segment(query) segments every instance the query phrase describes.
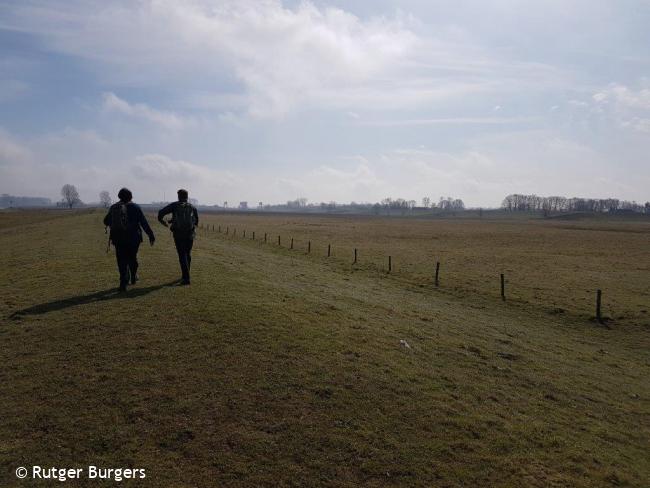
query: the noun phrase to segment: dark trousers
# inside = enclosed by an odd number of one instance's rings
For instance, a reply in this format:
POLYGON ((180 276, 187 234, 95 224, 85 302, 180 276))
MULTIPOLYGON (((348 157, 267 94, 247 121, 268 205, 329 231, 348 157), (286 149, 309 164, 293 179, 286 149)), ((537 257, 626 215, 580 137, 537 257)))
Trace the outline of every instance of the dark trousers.
POLYGON ((125 286, 128 284, 130 277, 135 277, 137 272, 138 266, 137 255, 140 244, 140 242, 128 242, 126 243, 116 243, 115 247, 117 264, 120 277, 120 286, 125 286))
POLYGON ((174 236, 174 240, 178 256, 182 274, 182 280, 189 282, 190 280, 191 252, 193 245, 193 238, 174 236))

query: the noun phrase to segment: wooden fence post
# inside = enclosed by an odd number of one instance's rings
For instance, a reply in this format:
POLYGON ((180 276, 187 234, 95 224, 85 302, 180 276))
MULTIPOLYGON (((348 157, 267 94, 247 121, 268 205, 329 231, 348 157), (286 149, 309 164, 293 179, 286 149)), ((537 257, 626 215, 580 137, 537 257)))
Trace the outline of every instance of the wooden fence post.
POLYGON ((436 287, 439 286, 439 276, 440 262, 438 262, 436 263, 435 280, 435 285, 436 287))
POLYGON ((328 244, 328 248, 327 257, 330 257, 331 255, 331 244, 328 244))
POLYGON ((596 304, 596 318, 599 323, 602 323, 601 306, 602 296, 602 292, 599 288, 597 291, 596 304))
POLYGON ((243 237, 245 240, 246 236, 246 230, 244 230, 243 233, 243 237))
POLYGON ((353 264, 356 264, 357 262, 357 248, 355 248, 354 251, 354 259, 353 264))
POLYGON ((267 243, 267 233, 265 233, 264 236, 264 243, 267 243))
POLYGON ((311 241, 308 241, 307 253, 309 254, 311 251, 311 241))
POLYGON ((500 276, 501 288, 501 297, 504 302, 506 300, 505 291, 505 278, 503 272, 500 276))
POLYGON ((255 240, 255 231, 253 231, 252 234, 252 240, 255 240))
POLYGON ((293 250, 294 246, 294 240, 295 239, 291 238, 290 249, 293 250))
POLYGON ((278 246, 281 246, 281 237, 282 236, 278 235, 278 246))
POLYGON ((390 273, 392 270, 392 256, 389 255, 388 258, 388 272, 390 273))

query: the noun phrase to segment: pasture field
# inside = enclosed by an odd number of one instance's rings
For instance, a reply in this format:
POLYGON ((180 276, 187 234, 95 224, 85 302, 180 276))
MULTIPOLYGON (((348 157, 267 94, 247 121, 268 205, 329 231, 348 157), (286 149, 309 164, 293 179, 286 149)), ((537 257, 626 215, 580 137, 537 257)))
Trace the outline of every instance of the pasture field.
POLYGON ((202 214, 202 224, 229 227, 229 235, 200 229, 193 255, 192 286, 176 287, 179 271, 169 232, 150 219, 158 238, 155 247, 141 246, 140 282, 124 294, 116 293, 117 277, 113 254, 106 254, 101 212, 15 212, 0 212, 0 257, 3 261, 0 318, 0 486, 96 486, 98 482, 34 482, 18 480, 14 473, 18 466, 103 467, 145 468, 144 482, 121 482, 128 486, 180 487, 249 486, 468 486, 531 487, 648 486, 650 441, 650 224, 646 221, 588 220, 458 220, 282 215, 202 214), (596 288, 603 288, 607 327, 591 321, 596 288), (500 301, 498 276, 506 273, 508 301, 500 301), (442 262, 440 287, 435 288, 432 278, 436 260, 442 262), (393 256, 394 272, 386 273, 387 255, 393 256), (359 248, 359 262, 352 266, 353 248, 359 248), (306 255, 306 241, 312 240, 312 254, 306 255), (334 255, 325 257, 328 242, 334 255))
POLYGON ((327 257, 327 246, 331 243, 331 260, 347 270, 388 271, 388 255, 392 258, 394 279, 428 288, 434 287, 436 262, 440 262, 440 291, 451 292, 470 299, 477 294, 497 299, 500 295, 500 274, 505 273, 507 299, 538 307, 551 313, 573 315, 577 318, 594 317, 596 289, 602 289, 605 297, 603 314, 619 324, 642 325, 650 322, 650 217, 637 220, 590 218, 579 220, 544 219, 525 219, 516 214, 510 219, 442 219, 330 216, 275 215, 230 213, 226 214, 204 214, 203 224, 229 230, 229 237, 243 237, 244 229, 250 239, 254 230, 258 241, 267 232, 269 243, 276 244, 278 235, 284 248, 289 247, 293 237, 295 250, 305 253, 310 240, 313 257, 327 257), (358 264, 352 267, 355 247, 358 251, 358 264))

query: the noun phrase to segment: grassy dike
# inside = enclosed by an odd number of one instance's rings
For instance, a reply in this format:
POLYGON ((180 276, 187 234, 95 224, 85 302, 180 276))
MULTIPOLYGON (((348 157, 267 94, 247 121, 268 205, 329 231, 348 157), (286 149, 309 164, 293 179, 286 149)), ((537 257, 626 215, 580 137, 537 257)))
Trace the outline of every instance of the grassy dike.
POLYGON ((478 297, 461 297, 405 284, 379 273, 353 272, 288 250, 214 236, 199 236, 194 253, 192 287, 173 286, 180 273, 167 229, 154 225, 159 239, 153 249, 144 244, 140 253, 141 281, 125 295, 115 293, 117 278, 113 254, 106 255, 101 213, 0 215, 0 254, 3 264, 0 307, 0 486, 30 486, 13 475, 17 466, 97 466, 146 468, 147 477, 142 486, 160 486, 646 486, 650 477, 650 359, 647 328, 605 329, 575 318, 549 315, 531 308, 478 297))

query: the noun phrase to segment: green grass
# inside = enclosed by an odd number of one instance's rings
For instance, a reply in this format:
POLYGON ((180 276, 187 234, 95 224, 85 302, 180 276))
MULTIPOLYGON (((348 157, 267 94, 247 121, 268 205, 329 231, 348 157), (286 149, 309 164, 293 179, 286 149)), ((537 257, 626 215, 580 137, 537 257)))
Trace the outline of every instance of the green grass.
POLYGON ((179 273, 173 245, 166 230, 158 225, 156 246, 142 245, 140 282, 125 295, 113 293, 117 280, 113 254, 106 255, 101 213, 63 213, 54 220, 32 218, 23 226, 0 215, 0 257, 5 265, 2 278, 0 320, 0 486, 31 486, 12 475, 18 465, 135 467, 147 469, 146 486, 647 486, 650 475, 650 362, 648 328, 640 321, 605 329, 576 314, 552 315, 524 300, 504 304, 489 294, 467 294, 424 286, 406 272, 390 277, 371 267, 352 268, 348 263, 215 234, 200 235, 195 245, 192 287, 172 286, 179 273))

